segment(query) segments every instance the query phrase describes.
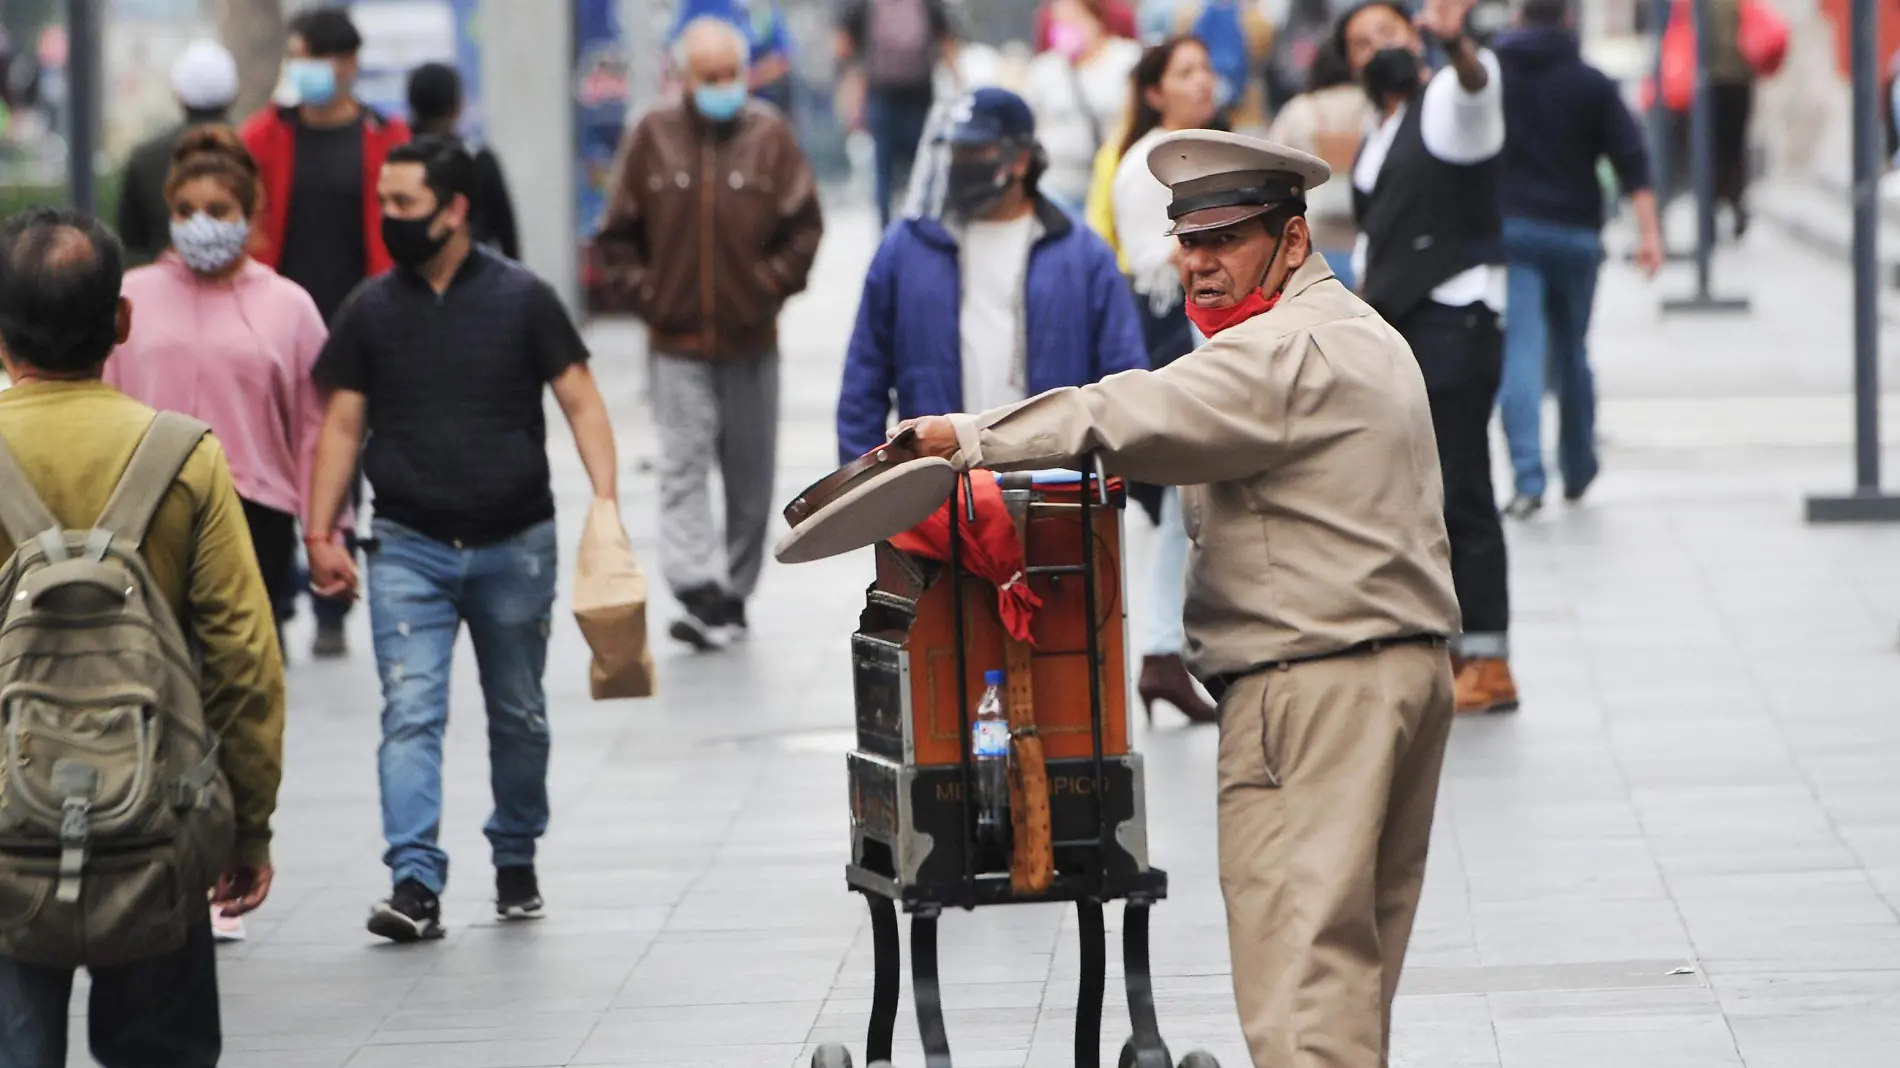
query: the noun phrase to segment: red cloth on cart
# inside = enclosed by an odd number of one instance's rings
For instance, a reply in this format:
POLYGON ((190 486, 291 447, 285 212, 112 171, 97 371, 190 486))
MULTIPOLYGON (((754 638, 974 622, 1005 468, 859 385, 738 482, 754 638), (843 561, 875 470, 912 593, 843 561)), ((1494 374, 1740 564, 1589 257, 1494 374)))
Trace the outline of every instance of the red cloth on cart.
MULTIPOLYGON (((998 612, 1010 637, 1032 645, 1031 622, 1042 601, 1027 585, 1025 549, 993 473, 975 469, 969 481, 977 520, 971 523, 966 512, 960 524, 960 564, 966 571, 991 581, 998 589, 998 612)), ((898 550, 945 563, 949 560, 951 508, 965 506, 959 478, 958 489, 946 503, 921 524, 890 539, 890 544, 898 550)))

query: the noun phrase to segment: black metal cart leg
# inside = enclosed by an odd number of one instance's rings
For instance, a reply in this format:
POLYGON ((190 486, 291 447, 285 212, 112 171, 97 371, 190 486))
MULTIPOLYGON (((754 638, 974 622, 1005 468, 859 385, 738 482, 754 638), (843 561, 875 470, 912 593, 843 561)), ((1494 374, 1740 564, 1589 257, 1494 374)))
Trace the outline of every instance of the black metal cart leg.
POLYGON ((938 911, 932 908, 914 911, 911 921, 911 951, 913 975, 913 989, 921 1041, 924 1049, 926 1068, 953 1068, 945 1029, 938 974, 937 935, 938 911))
POLYGON ((1123 1068, 1171 1068, 1170 1055, 1160 1035, 1153 996, 1149 946, 1150 902, 1131 896, 1124 908, 1124 966, 1126 991, 1132 1034, 1122 1058, 1123 1068))
POLYGON ((872 916, 875 962, 873 1002, 866 1046, 867 1060, 872 1063, 890 1060, 900 993, 901 948, 895 902, 888 898, 866 893, 872 916))
POLYGON ((1085 898, 1077 901, 1080 953, 1080 984, 1075 1019, 1075 1068, 1098 1068, 1100 1062, 1101 1020, 1106 978, 1105 928, 1102 902, 1085 898))

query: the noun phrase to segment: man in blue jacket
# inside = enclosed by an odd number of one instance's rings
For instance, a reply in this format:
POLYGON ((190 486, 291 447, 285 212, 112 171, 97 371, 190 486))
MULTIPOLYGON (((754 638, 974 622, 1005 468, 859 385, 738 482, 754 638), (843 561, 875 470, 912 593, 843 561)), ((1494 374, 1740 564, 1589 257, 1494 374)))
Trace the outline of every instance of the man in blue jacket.
POLYGON ((1087 384, 1119 371, 1149 366, 1135 305, 1112 252, 1095 234, 1037 192, 1045 165, 1027 103, 1007 90, 983 87, 963 97, 937 150, 929 209, 890 228, 870 268, 846 362, 836 421, 841 464, 881 446, 894 402, 898 419, 987 409, 1057 388, 1087 384))
POLYGON ((1623 191, 1631 198, 1639 228, 1638 265, 1652 276, 1662 261, 1662 239, 1643 135, 1611 78, 1583 61, 1566 0, 1527 0, 1520 13, 1521 26, 1500 38, 1495 50, 1502 70, 1506 129, 1500 182, 1508 287, 1504 364, 1499 403, 1515 476, 1515 493, 1504 514, 1523 520, 1539 511, 1547 481, 1542 453, 1541 417, 1547 362, 1556 379, 1560 419, 1558 459, 1566 500, 1579 501, 1599 470, 1594 439, 1594 386, 1585 346, 1602 252, 1599 234, 1604 222, 1604 198, 1596 161, 1609 157, 1623 191))

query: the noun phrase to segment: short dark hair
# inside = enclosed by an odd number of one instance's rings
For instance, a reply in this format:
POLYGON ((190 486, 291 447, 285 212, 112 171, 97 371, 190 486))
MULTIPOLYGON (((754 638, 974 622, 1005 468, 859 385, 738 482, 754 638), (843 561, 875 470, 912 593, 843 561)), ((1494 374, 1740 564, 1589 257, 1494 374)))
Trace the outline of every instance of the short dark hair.
POLYGON ((1411 24, 1414 16, 1410 7, 1401 0, 1362 0, 1351 7, 1340 16, 1335 24, 1332 36, 1332 44, 1346 61, 1350 70, 1350 50, 1347 39, 1347 30, 1351 21, 1362 12, 1377 7, 1382 7, 1392 11, 1411 24))
POLYGON ((0 226, 0 339, 11 358, 40 370, 58 373, 85 372, 105 363, 117 342, 117 317, 125 255, 119 241, 97 218, 71 210, 37 207, 17 213, 0 226))
POLYGON ((1520 16, 1523 23, 1528 26, 1551 28, 1566 25, 1570 12, 1570 6, 1567 0, 1525 0, 1520 10, 1520 16))
POLYGON ((387 164, 417 163, 424 168, 425 182, 436 196, 439 207, 446 207, 457 193, 472 200, 475 181, 475 163, 472 155, 459 137, 445 134, 426 134, 391 150, 386 159, 387 164))
POLYGON ((345 8, 338 6, 325 6, 299 13, 288 22, 287 35, 302 38, 309 56, 316 58, 329 58, 356 55, 363 46, 362 36, 345 8))
POLYGON ((454 117, 463 105, 463 89, 460 75, 452 66, 432 61, 418 67, 408 76, 407 97, 412 118, 417 126, 441 122, 454 117))

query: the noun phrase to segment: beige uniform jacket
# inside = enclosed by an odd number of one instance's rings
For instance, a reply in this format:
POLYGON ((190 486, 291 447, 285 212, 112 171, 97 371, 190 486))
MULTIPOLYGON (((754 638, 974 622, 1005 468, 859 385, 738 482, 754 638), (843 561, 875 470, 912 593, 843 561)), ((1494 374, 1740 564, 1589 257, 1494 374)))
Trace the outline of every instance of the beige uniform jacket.
POLYGON ((1239 672, 1263 663, 1333 653, 1367 641, 1420 634, 1454 635, 1461 625, 1450 572, 1440 471, 1425 387, 1413 354, 1396 331, 1335 279, 1323 259, 1315 254, 1295 273, 1274 310, 1220 333, 1208 345, 1158 371, 1127 371, 1083 387, 1061 389, 979 415, 952 415, 959 439, 958 466, 1003 470, 1071 466, 1095 452, 1110 472, 1149 483, 1183 485, 1183 518, 1193 544, 1185 615, 1188 665, 1202 678, 1239 672))

